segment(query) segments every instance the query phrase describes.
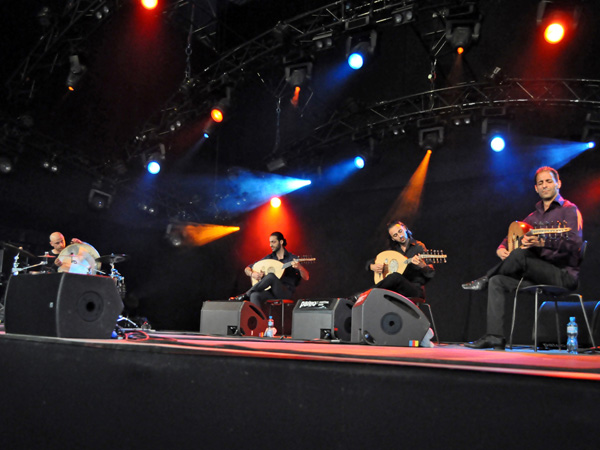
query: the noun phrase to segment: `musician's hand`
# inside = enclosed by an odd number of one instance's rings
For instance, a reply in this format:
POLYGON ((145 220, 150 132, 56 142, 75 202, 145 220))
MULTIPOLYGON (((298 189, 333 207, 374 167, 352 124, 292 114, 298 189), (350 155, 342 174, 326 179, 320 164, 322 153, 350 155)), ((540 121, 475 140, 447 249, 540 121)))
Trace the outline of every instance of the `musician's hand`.
POLYGON ((71 244, 81 244, 83 243, 80 239, 74 238, 72 239, 71 240, 71 244))
POLYGON ((261 271, 262 272, 253 271, 251 277, 259 281, 264 277, 265 273, 261 271))
POLYGON ((534 236, 524 235, 521 241, 521 247, 524 248, 539 247, 543 247, 544 245, 544 240, 542 239, 538 236, 534 236))
POLYGON ((299 261, 297 260, 293 260, 291 263, 291 267, 295 269, 298 269, 300 265, 299 261))
POLYGON ((499 247, 496 252, 498 257, 503 260, 507 258, 510 252, 505 248, 503 247, 499 247))
POLYGON ((383 272, 384 266, 383 264, 375 264, 375 263, 370 265, 370 269, 374 272, 380 274, 383 272))
POLYGON ((425 267, 426 265, 422 258, 421 258, 417 255, 416 255, 412 257, 411 262, 413 264, 421 268, 425 267))
POLYGON ((56 258, 54 262, 55 265, 60 267, 63 264, 61 260, 57 258, 56 258))

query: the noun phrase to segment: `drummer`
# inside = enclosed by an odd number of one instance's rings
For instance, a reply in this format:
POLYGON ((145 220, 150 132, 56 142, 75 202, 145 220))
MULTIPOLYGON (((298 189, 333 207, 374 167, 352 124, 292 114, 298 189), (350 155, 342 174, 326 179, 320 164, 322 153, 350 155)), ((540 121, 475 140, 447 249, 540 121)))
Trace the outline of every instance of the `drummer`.
MULTIPOLYGON (((63 234, 59 232, 53 232, 49 238, 50 244, 53 248, 51 251, 52 254, 58 256, 66 247, 66 242, 65 238, 63 234)), ((83 244, 83 242, 76 238, 71 239, 71 244, 83 244)), ((58 267, 62 265, 62 261, 60 261, 58 257, 54 259, 54 264, 58 267)))

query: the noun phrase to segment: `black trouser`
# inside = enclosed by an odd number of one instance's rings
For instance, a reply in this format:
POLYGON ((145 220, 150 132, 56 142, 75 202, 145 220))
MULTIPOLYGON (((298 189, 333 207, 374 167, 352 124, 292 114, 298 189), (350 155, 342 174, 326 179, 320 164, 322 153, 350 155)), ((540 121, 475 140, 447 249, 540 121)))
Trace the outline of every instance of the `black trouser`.
POLYGON ((424 291, 423 286, 411 282, 401 274, 395 272, 390 274, 374 286, 375 287, 393 291, 407 297, 413 297, 424 298, 424 291))
POLYGON ((285 284, 273 273, 269 273, 247 291, 247 295, 250 297, 250 301, 257 306, 262 309, 262 306, 267 299, 290 299, 294 291, 289 286, 285 284), (265 290, 270 287, 272 289, 265 290))
POLYGON ((530 286, 536 284, 542 284, 555 285, 573 289, 577 288, 577 282, 565 269, 561 269, 546 261, 541 259, 529 249, 518 249, 512 251, 507 258, 490 273, 488 289, 487 322, 487 333, 504 337, 505 306, 507 294, 514 291, 519 285, 519 281, 523 278, 520 287, 530 286))

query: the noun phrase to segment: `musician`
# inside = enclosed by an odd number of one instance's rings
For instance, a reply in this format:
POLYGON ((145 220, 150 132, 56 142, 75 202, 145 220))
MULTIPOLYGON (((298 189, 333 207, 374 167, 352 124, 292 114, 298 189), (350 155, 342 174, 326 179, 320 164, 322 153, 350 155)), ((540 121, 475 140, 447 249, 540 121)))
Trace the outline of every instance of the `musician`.
MULTIPOLYGON (((49 242, 52 247, 51 254, 58 256, 66 247, 66 242, 65 238, 63 234, 59 232, 53 232, 49 238, 49 242)), ((61 266, 62 262, 58 258, 54 258, 54 265, 57 267, 49 266, 54 269, 61 266)), ((76 238, 71 239, 71 244, 82 244, 83 242, 76 238)))
MULTIPOLYGON (((425 298, 424 286, 435 274, 435 270, 432 264, 426 264, 419 255, 427 251, 425 245, 421 242, 413 238, 411 232, 403 222, 399 221, 395 221, 388 224, 389 242, 389 250, 397 251, 411 260, 411 264, 409 264, 403 274, 395 272, 390 274, 373 287, 390 290, 398 293, 406 297, 414 297, 425 298)), ((378 274, 382 273, 384 269, 384 265, 379 263, 375 263, 375 257, 367 262, 366 269, 378 274)))
POLYGON ((291 298, 300 281, 309 279, 309 273, 306 268, 299 263, 297 256, 289 252, 286 248, 287 244, 286 240, 281 232, 275 231, 269 236, 269 244, 272 252, 261 260, 272 259, 285 263, 291 262, 291 267, 286 268, 280 279, 273 273, 266 274, 261 271, 253 271, 254 264, 245 267, 244 272, 246 275, 258 281, 249 290, 233 299, 240 301, 249 300, 258 307, 262 308, 262 304, 269 299, 287 299, 291 298))
POLYGON ((509 252, 508 247, 508 237, 504 239, 497 249, 496 254, 502 261, 483 277, 462 285, 463 289, 474 290, 488 289, 487 324, 487 334, 475 342, 464 344, 468 347, 480 349, 485 348, 504 349, 506 342, 504 334, 505 303, 507 294, 522 287, 538 284, 556 285, 575 290, 578 284, 580 259, 580 250, 583 242, 582 235, 582 217, 576 205, 562 197, 559 192, 561 181, 558 173, 555 169, 545 166, 537 170, 534 179, 534 187, 541 200, 536 204, 535 211, 525 218, 524 222, 532 226, 555 224, 572 228, 564 238, 545 237, 541 235, 530 236, 525 234, 522 238, 521 246, 509 252))

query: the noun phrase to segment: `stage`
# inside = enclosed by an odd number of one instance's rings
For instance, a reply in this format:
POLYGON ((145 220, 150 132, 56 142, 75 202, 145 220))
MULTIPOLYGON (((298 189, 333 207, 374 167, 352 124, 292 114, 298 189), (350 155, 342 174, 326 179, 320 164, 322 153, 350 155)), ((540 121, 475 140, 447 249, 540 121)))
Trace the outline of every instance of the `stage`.
POLYGON ((558 350, 534 352, 526 348, 503 351, 466 349, 458 344, 443 344, 430 348, 359 345, 325 341, 304 341, 274 338, 223 337, 188 333, 130 330, 126 339, 70 339, 10 334, 0 334, 3 397, 2 438, 4 448, 212 448, 361 448, 417 446, 423 448, 555 448, 568 445, 583 448, 597 448, 593 438, 599 394, 600 356, 588 352, 573 356, 558 350))

